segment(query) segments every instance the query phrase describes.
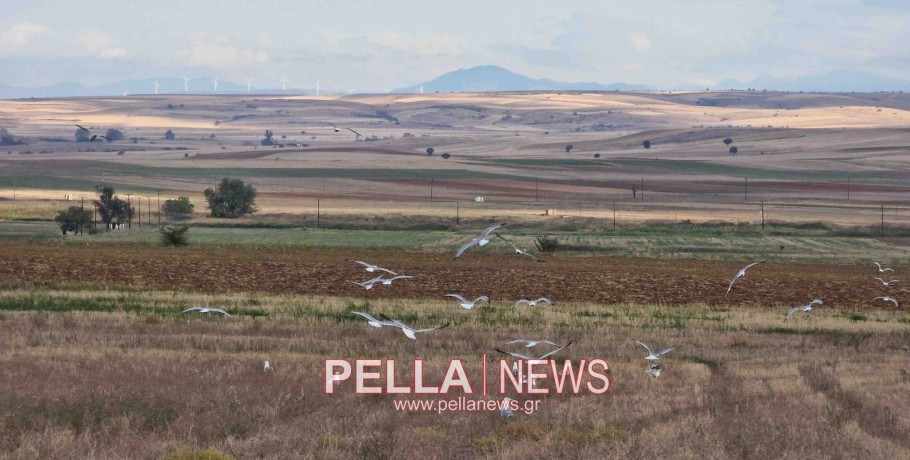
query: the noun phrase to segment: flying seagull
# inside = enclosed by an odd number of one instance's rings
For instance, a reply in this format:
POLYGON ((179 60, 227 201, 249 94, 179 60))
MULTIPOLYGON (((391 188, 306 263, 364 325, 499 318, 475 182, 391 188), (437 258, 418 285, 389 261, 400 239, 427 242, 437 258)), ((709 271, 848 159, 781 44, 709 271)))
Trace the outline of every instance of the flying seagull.
POLYGON ((373 279, 362 282, 363 283, 359 282, 351 281, 353 284, 358 285, 362 287, 366 290, 371 290, 375 284, 380 283, 385 280, 380 277, 378 277, 373 279))
POLYGON ((655 353, 645 344, 639 341, 635 342, 644 347, 648 352, 648 356, 645 357, 646 360, 653 361, 660 359, 664 355, 675 349, 679 348, 679 346, 676 346, 665 349, 657 353, 655 353))
POLYGON ((328 123, 333 129, 335 133, 341 132, 340 131, 340 130, 337 126, 332 123, 328 123))
POLYGON ((738 271, 736 275, 732 279, 725 296, 728 295, 734 285, 737 281, 745 276, 747 270, 752 267, 763 262, 764 261, 760 261, 748 265, 742 269, 738 271))
POLYGON ((394 326, 390 321, 381 321, 366 313, 355 311, 351 311, 350 313, 360 316, 367 319, 369 325, 375 328, 380 328, 384 326, 394 326))
POLYGON ((387 286, 392 285, 392 282, 399 279, 409 279, 414 278, 414 276, 398 275, 391 278, 385 279, 381 278, 381 277, 377 279, 382 284, 387 286))
POLYGON ((880 273, 890 272, 894 270, 891 268, 883 268, 881 264, 878 262, 874 262, 874 265, 876 265, 880 273))
POLYGON ((500 406, 500 415, 505 418, 509 418, 513 416, 513 411, 510 402, 512 401, 511 398, 505 397, 502 402, 500 406))
POLYGON ((555 346, 559 345, 549 340, 539 340, 521 339, 517 339, 506 343, 510 344, 519 343, 525 343, 527 348, 532 348, 541 343, 547 344, 555 346))
POLYGON ((528 252, 517 247, 514 243, 498 234, 495 234, 495 236, 501 239, 509 244, 514 250, 516 254, 521 255, 527 256, 537 261, 543 261, 528 252))
POLYGON ((469 242, 462 245, 456 253, 453 259, 457 259, 459 257, 468 249, 475 245, 482 246, 486 245, 489 241, 489 235, 494 231, 500 228, 506 224, 498 224, 487 228, 477 237, 473 239, 469 242))
POLYGON ((652 364, 649 370, 645 371, 645 373, 654 378, 660 377, 659 376, 661 372, 661 367, 659 364, 655 363, 653 364, 652 364))
POLYGON ((557 353, 570 346, 575 341, 573 340, 566 345, 556 349, 544 354, 538 358, 532 358, 528 356, 522 354, 504 351, 497 348, 495 350, 498 352, 511 356, 515 358, 527 360, 536 359, 544 359, 557 353))
POLYGON ((881 297, 877 297, 873 300, 881 300, 886 302, 890 302, 894 304, 896 308, 900 308, 900 305, 897 299, 894 298, 889 296, 879 296, 881 297))
POLYGON ((522 299, 518 300, 513 306, 513 309, 523 303, 528 305, 530 307, 535 307, 537 304, 542 302, 547 304, 552 305, 551 300, 545 297, 541 297, 534 300, 522 299))
POLYGON ((264 364, 264 369, 263 367, 264 372, 268 373, 272 373, 274 372, 274 368, 270 365, 269 361, 265 361, 264 364))
POLYGON ((219 308, 194 306, 183 311, 182 313, 185 313, 193 311, 197 311, 200 313, 220 313, 228 317, 233 317, 223 309, 219 308))
MULTIPOLYGON (((109 137, 92 134, 90 138, 90 142, 92 142, 99 138, 102 138, 106 140, 110 141, 109 137)), ((74 125, 77 126, 80 130, 85 131, 91 134, 90 130, 80 125, 74 125)))
POLYGON ((433 328, 415 329, 405 324, 395 320, 393 320, 384 315, 379 315, 384 319, 388 320, 390 322, 389 326, 396 327, 400 328, 406 337, 413 340, 417 340, 415 334, 418 333, 430 332, 442 329, 447 327, 452 323, 448 323, 448 322, 441 326, 433 328))
POLYGON ((372 272, 380 271, 388 273, 394 276, 398 274, 397 273, 374 264, 370 264, 366 262, 357 260, 359 261, 354 261, 354 262, 363 266, 367 272, 374 273, 372 272))
POLYGON ((890 287, 892 283, 896 283, 900 280, 894 280, 886 281, 881 278, 877 277, 872 277, 875 279, 879 281, 883 286, 890 287))
POLYGON ((813 305, 823 305, 823 301, 819 299, 815 299, 806 305, 792 308, 787 313, 784 322, 792 315, 800 311, 804 312, 808 312, 812 310, 813 305))
POLYGON ((358 137, 362 137, 362 135, 356 131, 350 128, 344 128, 352 132, 358 137))
POLYGON ((471 301, 466 299, 462 296, 458 294, 447 294, 444 296, 454 298, 459 301, 459 305, 465 309, 469 310, 473 308, 477 302, 481 301, 489 303, 489 296, 480 296, 475 299, 471 301))

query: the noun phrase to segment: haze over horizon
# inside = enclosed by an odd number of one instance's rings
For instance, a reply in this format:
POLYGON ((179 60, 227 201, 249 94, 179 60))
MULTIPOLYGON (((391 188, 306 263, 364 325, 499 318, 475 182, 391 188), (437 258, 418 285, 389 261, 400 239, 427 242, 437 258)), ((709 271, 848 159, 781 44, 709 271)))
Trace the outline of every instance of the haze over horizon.
POLYGON ((826 75, 861 72, 887 81, 910 82, 910 56, 903 45, 910 42, 910 4, 886 0, 812 0, 795 5, 780 0, 707 0, 685 5, 670 1, 653 1, 646 5, 623 2, 562 2, 557 9, 550 2, 463 2, 458 5, 414 6, 402 0, 388 2, 316 1, 303 3, 268 0, 250 2, 97 0, 91 9, 73 0, 49 0, 34 4, 0 3, 0 85, 36 87, 71 81, 92 87, 128 79, 163 77, 216 77, 240 83, 252 78, 254 88, 277 88, 284 77, 289 88, 313 88, 318 80, 325 91, 377 92, 419 84, 456 69, 491 64, 534 78, 547 78, 565 82, 632 83, 658 88, 715 86, 725 81, 780 81, 809 78, 826 85, 826 75))

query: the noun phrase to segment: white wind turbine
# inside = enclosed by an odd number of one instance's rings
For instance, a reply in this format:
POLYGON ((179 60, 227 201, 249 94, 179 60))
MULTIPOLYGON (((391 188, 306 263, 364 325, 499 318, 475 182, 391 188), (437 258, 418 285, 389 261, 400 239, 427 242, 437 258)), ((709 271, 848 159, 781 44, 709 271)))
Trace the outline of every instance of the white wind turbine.
POLYGON ((186 77, 182 77, 182 78, 184 81, 184 92, 187 93, 188 91, 188 84, 191 79, 186 77))
POLYGON ((288 81, 286 77, 287 76, 283 77, 282 78, 280 81, 282 85, 282 91, 285 91, 286 89, 286 85, 288 81))
POLYGON ((156 79, 153 84, 155 92, 155 95, 158 95, 160 86, 158 79, 156 79))
POLYGON ((424 93, 424 86, 423 84, 419 87, 418 92, 422 94, 424 93))
POLYGON ((315 85, 315 94, 318 95, 319 95, 320 89, 320 81, 317 81, 315 85))
POLYGON ((250 78, 246 80, 247 86, 247 93, 250 93, 251 91, 251 85, 252 79, 250 78))
POLYGON ((216 92, 217 94, 218 83, 218 79, 216 78, 212 78, 214 79, 210 82, 213 84, 213 92, 216 92))

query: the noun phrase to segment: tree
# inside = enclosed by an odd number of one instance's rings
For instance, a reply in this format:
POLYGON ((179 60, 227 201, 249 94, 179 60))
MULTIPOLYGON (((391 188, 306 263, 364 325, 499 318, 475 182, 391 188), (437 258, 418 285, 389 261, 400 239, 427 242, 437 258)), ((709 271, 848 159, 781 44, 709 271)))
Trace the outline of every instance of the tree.
POLYGON ((426 150, 426 154, 429 156, 433 155, 433 154, 435 151, 435 149, 431 147, 428 147, 426 150))
POLYGON ((567 146, 566 144, 565 151, 566 153, 570 153, 570 151, 574 148, 573 145, 569 144, 567 146))
POLYGON ((17 145, 26 144, 26 142, 20 140, 16 140, 14 136, 8 132, 6 128, 0 128, 0 146, 10 146, 17 145))
POLYGON ((53 219, 58 223, 61 230, 64 235, 68 232, 75 232, 81 227, 85 227, 91 224, 92 218, 92 212, 89 210, 84 210, 79 206, 72 206, 67 209, 59 211, 57 216, 53 219))
POLYGON ((159 228, 159 233, 161 244, 165 246, 172 246, 177 247, 189 245, 189 239, 187 234, 190 227, 186 225, 180 226, 172 226, 159 228))
POLYGON ((107 130, 105 135, 108 141, 118 141, 124 139, 123 133, 119 130, 111 128, 107 130))
POLYGON ((130 218, 133 214, 133 210, 129 203, 115 196, 113 187, 100 185, 95 188, 99 196, 99 200, 93 200, 99 215, 108 229, 115 220, 117 224, 122 223, 130 218))
POLYGON ((274 141, 272 140, 273 134, 274 133, 270 130, 266 130, 265 132, 265 136, 261 141, 261 145, 267 146, 268 145, 273 145, 274 141))
POLYGON ((729 149, 729 153, 735 155, 738 153, 738 148, 735 146, 731 146, 729 149))
POLYGON ((651 141, 649 140, 645 140, 644 142, 643 140, 642 146, 646 149, 650 149, 651 147, 651 141))
POLYGON ((75 133, 75 142, 91 142, 91 134, 89 130, 78 128, 75 133))
POLYGON ((164 202, 162 209, 166 216, 172 216, 177 219, 189 217, 188 216, 194 213, 194 205, 190 202, 188 197, 184 196, 180 196, 175 200, 171 199, 164 202))
POLYGON ((165 140, 175 140, 175 135, 172 130, 167 130, 165 134, 165 140))
POLYGON ((206 189, 204 193, 212 217, 231 218, 236 218, 247 214, 251 214, 255 212, 255 200, 257 193, 253 186, 245 184, 242 180, 238 179, 224 178, 216 189, 210 188, 206 189))
POLYGON ((731 138, 727 138, 723 140, 723 143, 728 146, 733 143, 733 140, 731 138))

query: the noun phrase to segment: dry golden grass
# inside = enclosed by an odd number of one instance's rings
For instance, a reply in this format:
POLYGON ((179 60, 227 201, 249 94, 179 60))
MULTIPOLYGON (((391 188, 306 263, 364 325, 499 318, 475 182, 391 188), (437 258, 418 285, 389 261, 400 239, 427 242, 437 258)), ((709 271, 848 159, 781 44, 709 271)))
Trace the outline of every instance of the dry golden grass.
POLYGON ((865 311, 865 320, 850 319, 841 311, 821 308, 785 322, 779 309, 718 310, 698 305, 677 308, 569 303, 512 312, 505 300, 469 311, 436 299, 373 299, 245 294, 234 296, 206 293, 78 291, 44 288, 13 288, 0 293, 0 299, 27 299, 35 293, 68 302, 87 302, 115 295, 144 306, 134 312, 2 312, 0 325, 0 456, 12 458, 190 458, 186 452, 242 458, 388 458, 419 454, 419 458, 596 458, 902 458, 910 455, 910 430, 909 317, 905 312, 865 311), (560 343, 576 340, 562 355, 572 359, 602 357, 610 362, 612 389, 606 396, 553 396, 544 398, 538 413, 503 420, 495 413, 395 412, 391 396, 358 396, 345 382, 334 396, 323 395, 322 361, 327 356, 396 358, 400 364, 418 357, 437 372, 453 358, 463 359, 469 372, 479 372, 481 356, 507 341, 520 336, 546 337, 560 343), (347 313, 351 310, 379 312, 423 326, 453 321, 452 327, 409 341, 396 330, 372 328, 347 313), (636 339, 658 346, 682 345, 664 359, 664 373, 656 380, 644 375, 646 365, 636 339), (226 306, 236 318, 208 318, 178 314, 183 306, 208 303, 226 306), (262 373, 263 359, 275 365, 275 374, 262 373))

